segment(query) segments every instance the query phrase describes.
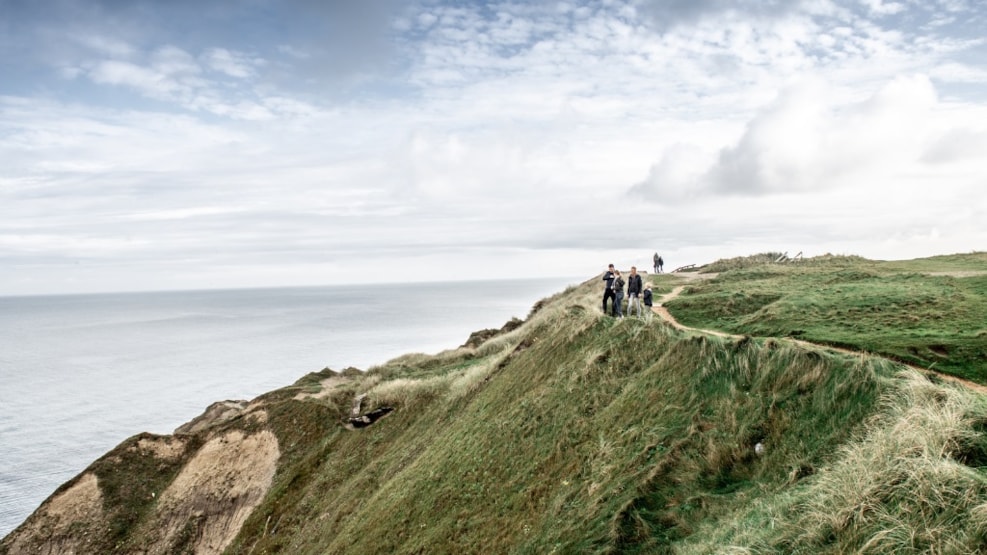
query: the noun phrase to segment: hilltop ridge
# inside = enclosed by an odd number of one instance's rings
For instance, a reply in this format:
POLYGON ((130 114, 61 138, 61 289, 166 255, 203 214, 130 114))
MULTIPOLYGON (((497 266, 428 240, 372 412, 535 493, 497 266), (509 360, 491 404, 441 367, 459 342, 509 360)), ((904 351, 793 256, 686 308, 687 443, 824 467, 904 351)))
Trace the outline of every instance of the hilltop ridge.
MULTIPOLYGON (((855 349, 822 323, 835 291, 854 298, 867 334, 857 333, 866 351, 896 353, 906 335, 886 323, 901 317, 903 301, 883 311, 864 311, 870 300, 904 299, 917 290, 925 314, 940 314, 933 327, 908 329, 920 338, 959 322, 976 322, 975 311, 945 310, 937 302, 987 303, 983 275, 918 277, 929 258, 890 268, 872 260, 806 260, 797 265, 737 264, 709 280, 684 284, 676 274, 648 275, 659 295, 686 286, 666 309, 689 326, 723 330, 737 337, 721 337, 676 328, 657 319, 614 319, 601 314, 599 277, 538 302, 524 321, 474 336, 462 347, 434 355, 408 354, 366 371, 321 371, 247 402, 220 402, 170 436, 143 434, 130 438, 56 491, 25 523, 0 542, 0 553, 656 553, 817 553, 915 551, 970 553, 987 546, 987 398, 874 353, 841 352, 750 332, 799 321, 801 333, 774 333, 855 349), (358 429, 346 423, 384 408, 389 410, 358 429), (785 294, 811 291, 811 311, 785 294)), ((947 348, 957 375, 980 376, 979 358, 961 359, 968 350, 947 348)), ((946 261, 974 273, 987 269, 987 259, 975 253, 946 261)), ((975 344, 982 328, 968 332, 975 344)))

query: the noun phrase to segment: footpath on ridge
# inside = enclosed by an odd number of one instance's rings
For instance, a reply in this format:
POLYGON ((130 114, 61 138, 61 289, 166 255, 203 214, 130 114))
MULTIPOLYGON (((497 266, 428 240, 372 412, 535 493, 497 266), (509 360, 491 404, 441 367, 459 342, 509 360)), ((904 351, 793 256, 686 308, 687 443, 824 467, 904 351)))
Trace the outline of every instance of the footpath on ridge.
MULTIPOLYGON (((653 312, 670 325, 679 330, 701 333, 729 339, 740 339, 745 336, 709 329, 696 328, 683 325, 674 318, 664 304, 680 295, 687 285, 678 285, 662 297, 652 308, 653 312)), ((920 367, 897 361, 900 364, 923 374, 933 374, 942 379, 970 389, 987 396, 987 386, 982 385, 968 380, 927 368, 920 367)), ((868 353, 786 337, 776 337, 777 340, 786 341, 804 348, 819 349, 853 355, 863 355, 868 353)), ((695 272, 681 272, 676 274, 690 281, 702 280, 714 278, 716 274, 707 274, 703 276, 695 272)))

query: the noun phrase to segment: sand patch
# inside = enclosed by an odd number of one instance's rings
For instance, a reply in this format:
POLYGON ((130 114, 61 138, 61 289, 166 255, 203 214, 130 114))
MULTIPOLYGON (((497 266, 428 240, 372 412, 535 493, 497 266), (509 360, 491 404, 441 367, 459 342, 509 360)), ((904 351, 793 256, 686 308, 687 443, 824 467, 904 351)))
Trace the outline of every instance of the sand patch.
POLYGON ((137 442, 136 449, 142 452, 149 452, 157 458, 169 461, 173 461, 177 460, 183 456, 187 445, 185 441, 179 438, 169 436, 157 438, 142 438, 137 442))
POLYGON ((156 514, 148 526, 147 534, 160 534, 160 539, 152 543, 151 553, 167 553, 179 548, 199 554, 219 554, 231 543, 250 514, 263 499, 272 483, 280 454, 276 435, 266 430, 247 436, 241 430, 234 430, 212 439, 202 446, 171 484, 161 495, 156 514))
POLYGON ((102 496, 96 475, 88 471, 81 476, 75 484, 60 494, 53 497, 28 519, 18 533, 7 538, 13 540, 9 546, 11 555, 30 554, 50 555, 76 553, 84 553, 88 551, 86 539, 77 532, 79 525, 88 526, 101 520, 103 515, 102 506, 102 496))
POLYGON ((228 400, 213 403, 205 410, 203 414, 177 428, 175 434, 195 434, 217 425, 227 422, 242 414, 247 405, 247 401, 232 401, 228 400))
POLYGON ((987 271, 945 271, 925 272, 925 275, 932 276, 943 276, 960 278, 980 276, 983 275, 987 275, 987 271))

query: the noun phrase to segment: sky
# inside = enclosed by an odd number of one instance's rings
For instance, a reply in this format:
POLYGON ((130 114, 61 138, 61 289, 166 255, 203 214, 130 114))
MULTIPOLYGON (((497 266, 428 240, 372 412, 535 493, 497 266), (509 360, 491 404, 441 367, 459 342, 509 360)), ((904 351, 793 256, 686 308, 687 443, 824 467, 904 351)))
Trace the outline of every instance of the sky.
POLYGON ((661 252, 668 268, 763 252, 855 254, 875 259, 902 259, 987 249, 987 7, 981 0, 641 0, 496 2, 429 0, 252 0, 234 1, 0 0, 0 295, 440 281, 596 275, 609 263, 648 269, 653 252, 661 252))

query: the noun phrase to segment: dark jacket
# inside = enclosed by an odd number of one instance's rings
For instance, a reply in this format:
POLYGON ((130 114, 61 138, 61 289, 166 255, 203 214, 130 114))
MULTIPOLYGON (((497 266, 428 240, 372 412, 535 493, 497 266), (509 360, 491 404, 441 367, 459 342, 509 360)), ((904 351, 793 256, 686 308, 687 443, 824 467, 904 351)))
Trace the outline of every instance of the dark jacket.
POLYGON ((643 293, 643 299, 644 305, 649 307, 653 306, 653 294, 651 289, 645 289, 643 293))
POLYGON ((607 271, 602 278, 606 283, 605 289, 613 289, 613 282, 615 275, 613 272, 607 271))
POLYGON ((638 275, 633 275, 628 278, 627 289, 627 295, 640 294, 643 289, 642 279, 639 273, 638 275))
POLYGON ((613 283, 613 288, 615 292, 618 297, 623 297, 624 287, 625 283, 622 277, 616 277, 613 283))

